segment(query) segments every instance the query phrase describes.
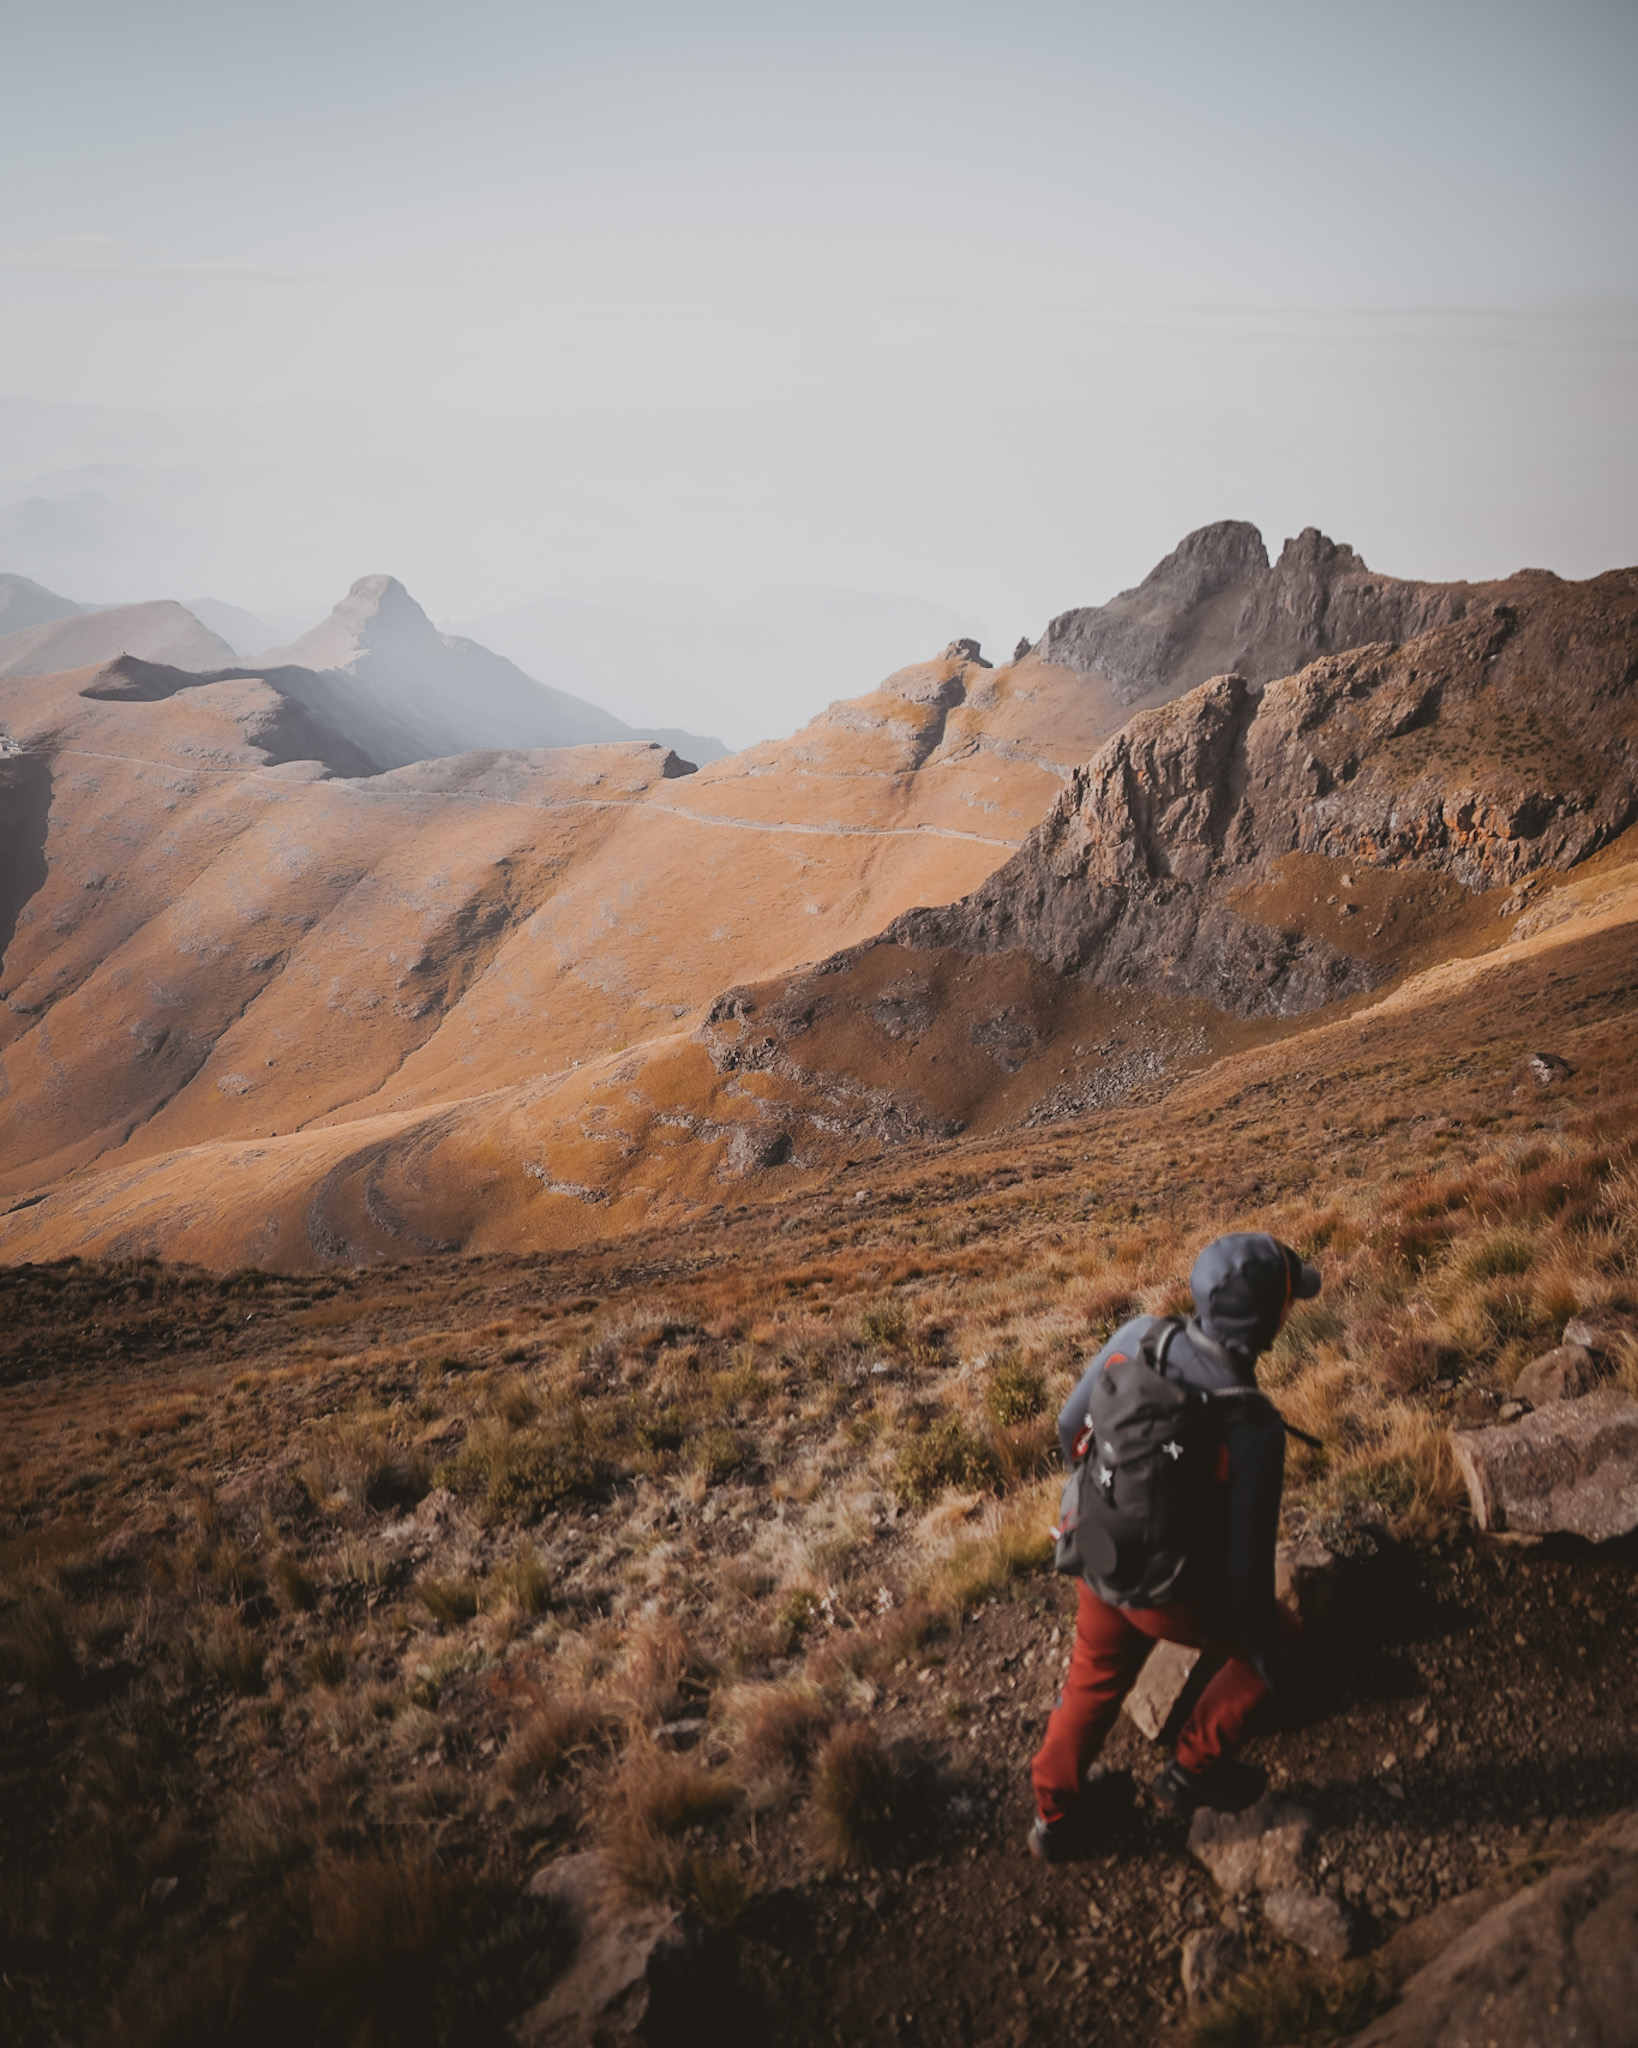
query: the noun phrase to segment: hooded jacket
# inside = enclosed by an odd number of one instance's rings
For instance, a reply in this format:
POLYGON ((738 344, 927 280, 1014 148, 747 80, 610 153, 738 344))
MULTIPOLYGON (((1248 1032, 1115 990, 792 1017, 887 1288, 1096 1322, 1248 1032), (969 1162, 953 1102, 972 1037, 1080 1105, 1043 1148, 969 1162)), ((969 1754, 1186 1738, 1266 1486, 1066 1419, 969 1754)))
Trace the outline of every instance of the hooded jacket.
MULTIPOLYGON (((1246 1399, 1222 1404, 1219 1427, 1227 1453, 1227 1476, 1221 1504, 1221 1542, 1212 1546, 1200 1595, 1213 1634, 1245 1656, 1272 1687, 1280 1644, 1274 1588, 1274 1557, 1283 1484, 1285 1437, 1283 1424, 1267 1397, 1251 1392, 1246 1399)), ((1291 1271, 1283 1248, 1267 1234, 1240 1233, 1218 1239, 1202 1252, 1190 1277, 1196 1312, 1166 1348, 1164 1376, 1207 1393, 1234 1387, 1254 1389, 1256 1358, 1276 1337, 1292 1297, 1291 1271)), ((1119 1327, 1092 1360, 1059 1415, 1058 1434, 1066 1465, 1071 1465, 1096 1378, 1110 1360, 1133 1356, 1144 1335, 1161 1319, 1138 1316, 1119 1327)))

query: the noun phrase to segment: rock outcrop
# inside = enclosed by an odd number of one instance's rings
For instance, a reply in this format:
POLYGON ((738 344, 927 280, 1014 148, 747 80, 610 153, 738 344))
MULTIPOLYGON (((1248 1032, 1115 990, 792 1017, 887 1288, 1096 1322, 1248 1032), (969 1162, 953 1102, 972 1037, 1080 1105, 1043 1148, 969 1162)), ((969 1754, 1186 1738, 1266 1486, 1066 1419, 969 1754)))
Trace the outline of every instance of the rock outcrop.
POLYGON ((1406 1982, 1393 2009, 1350 2039, 1354 2048, 1458 2048, 1458 2044, 1485 2043, 1491 2048, 1538 2048, 1547 2043, 1576 2044, 1576 2048, 1628 2048, 1638 2037, 1638 1813, 1628 1812, 1603 1827, 1547 1876, 1484 1914, 1406 1982))
POLYGON ((1394 966, 1394 936, 1339 896, 1359 871, 1411 873, 1469 894, 1517 887, 1539 871, 1574 866, 1638 817, 1638 572, 1626 571, 1570 587, 1538 571, 1470 595, 1460 617, 1401 647, 1373 646, 1322 659, 1259 693, 1245 674, 1220 675, 1174 703, 1138 714, 1081 770, 1018 854, 961 903, 903 915, 885 936, 907 947, 990 953, 1022 948, 1057 971, 1113 987, 1146 987, 1244 1015, 1296 1015, 1373 986, 1394 966), (1331 903, 1290 886, 1288 864, 1314 855, 1329 864, 1331 903))
POLYGON ((1052 620, 1039 646, 1042 658, 1105 677, 1119 701, 1131 705, 1190 689, 1213 674, 1236 670, 1255 688, 1296 671, 1319 656, 1374 642, 1399 642, 1464 616, 1472 597, 1471 586, 1399 580, 1370 571, 1354 550, 1309 527, 1287 543, 1272 567, 1259 529, 1243 521, 1224 521, 1193 531, 1137 586, 1099 607, 1074 609, 1052 620))
POLYGON ((1318 1962, 1337 1963, 1348 1955, 1353 1941, 1353 1926, 1343 1903, 1312 1881, 1317 1839, 1313 1817, 1306 1809, 1266 1792, 1255 1805, 1235 1814, 1201 1808, 1190 1823, 1190 1852, 1232 1900, 1259 1898, 1264 1919, 1276 1935, 1318 1962))
POLYGON ((1452 1446, 1469 1494, 1474 1521, 1480 1529, 1538 1535, 1565 1533, 1596 1541, 1610 1540, 1638 1528, 1638 1399, 1613 1389, 1560 1401, 1509 1426, 1452 1433, 1452 1446))

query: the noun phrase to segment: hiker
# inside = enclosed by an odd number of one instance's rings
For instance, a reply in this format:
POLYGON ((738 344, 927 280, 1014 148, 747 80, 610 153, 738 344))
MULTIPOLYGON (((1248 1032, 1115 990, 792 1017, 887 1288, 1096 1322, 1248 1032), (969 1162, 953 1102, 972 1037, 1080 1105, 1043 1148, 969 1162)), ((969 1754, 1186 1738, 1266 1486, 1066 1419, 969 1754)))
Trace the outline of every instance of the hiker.
POLYGON ((1274 1595, 1274 1555, 1283 1477, 1285 1424, 1254 1382, 1258 1355, 1274 1343, 1293 1301, 1318 1294, 1321 1274, 1271 1235, 1239 1232, 1219 1238, 1202 1250, 1190 1275, 1195 1314, 1187 1321, 1138 1316, 1118 1329, 1093 1360, 1059 1415, 1058 1434, 1071 1475, 1059 1537, 1059 1568, 1078 1573, 1078 1615, 1071 1661, 1032 1771, 1037 1813, 1027 1845, 1042 1860, 1058 1860, 1074 1848, 1086 1775, 1156 1639, 1200 1648, 1214 1669, 1151 1793, 1161 1810, 1183 1816, 1202 1805, 1238 1808, 1262 1790, 1263 1775, 1233 1759, 1252 1712, 1277 1682, 1286 1633, 1274 1595))

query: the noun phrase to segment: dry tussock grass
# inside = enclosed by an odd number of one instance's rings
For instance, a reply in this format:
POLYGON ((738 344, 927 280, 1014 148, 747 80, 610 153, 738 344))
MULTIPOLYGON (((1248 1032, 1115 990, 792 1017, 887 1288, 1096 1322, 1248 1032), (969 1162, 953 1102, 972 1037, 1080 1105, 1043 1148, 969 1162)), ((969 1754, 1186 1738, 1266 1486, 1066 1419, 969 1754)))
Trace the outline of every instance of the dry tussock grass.
MULTIPOLYGON (((610 1793, 610 1812, 603 1839, 610 1875, 623 1896, 635 1902, 659 1898, 684 1903, 694 1896, 696 1864, 707 1829, 731 1811, 739 1797, 738 1787, 728 1775, 707 1768, 687 1755, 665 1751, 645 1740, 629 1745, 610 1793)), ((719 1874, 711 1857, 706 1865, 714 1879, 719 1874)))

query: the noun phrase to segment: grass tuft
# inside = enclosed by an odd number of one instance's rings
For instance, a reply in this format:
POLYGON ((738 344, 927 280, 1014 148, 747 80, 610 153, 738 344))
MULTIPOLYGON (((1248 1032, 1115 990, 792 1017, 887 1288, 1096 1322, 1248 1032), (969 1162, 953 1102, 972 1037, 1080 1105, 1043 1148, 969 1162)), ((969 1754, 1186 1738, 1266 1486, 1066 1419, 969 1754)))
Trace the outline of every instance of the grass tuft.
POLYGON ((832 1733, 818 1756, 812 1795, 814 1843, 822 1862, 834 1868, 883 1858, 900 1843, 910 1819, 911 1777, 901 1760, 869 1723, 853 1722, 832 1733))
POLYGON ((419 1581, 416 1588, 417 1596, 440 1627, 457 1627, 474 1618, 478 1611, 479 1594, 476 1582, 468 1577, 441 1578, 428 1575, 419 1581))
POLYGON ((731 1779, 684 1756, 665 1752, 644 1741, 629 1751, 616 1786, 605 1844, 612 1876, 623 1895, 633 1902, 664 1897, 680 1903, 692 1896, 694 1856, 678 1838, 724 1816, 737 1802, 739 1791, 731 1779))
POLYGON ((22 1601, 0 1629, 0 1671, 41 1693, 64 1699, 71 1697, 80 1683, 80 1663, 61 1599, 39 1591, 22 1601))
POLYGON ((1195 2020, 1184 2038, 1186 2048, 1322 2048, 1348 2037, 1368 2022, 1379 2008, 1380 1996, 1371 1964, 1362 1962, 1333 1974, 1324 1974, 1304 1962, 1277 1961, 1247 1973, 1195 2020))

